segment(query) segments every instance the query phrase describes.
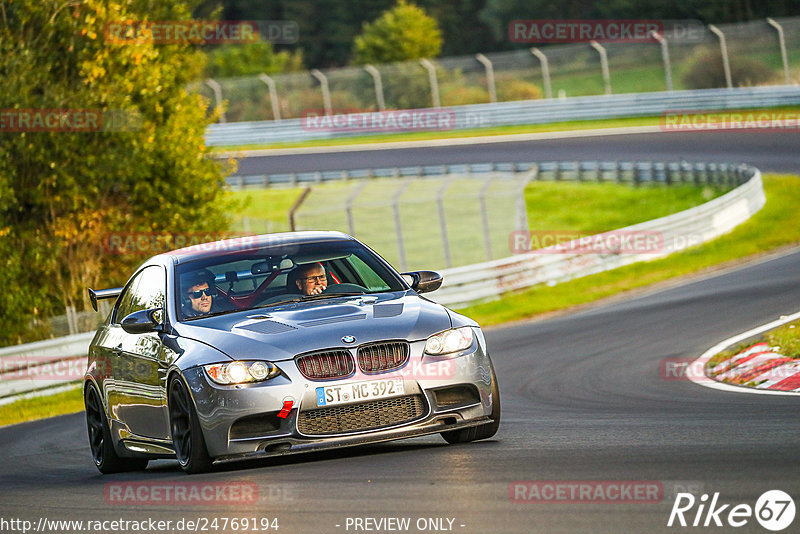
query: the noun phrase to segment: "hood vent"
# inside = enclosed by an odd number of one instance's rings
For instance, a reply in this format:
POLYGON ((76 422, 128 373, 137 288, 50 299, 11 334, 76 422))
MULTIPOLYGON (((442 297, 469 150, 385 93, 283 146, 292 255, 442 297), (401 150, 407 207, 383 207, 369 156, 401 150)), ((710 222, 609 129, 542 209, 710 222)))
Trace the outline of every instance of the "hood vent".
POLYGON ((356 314, 350 315, 332 317, 303 322, 298 324, 304 327, 310 327, 336 323, 357 320, 366 319, 366 314, 356 314))
POLYGON ((266 320, 244 326, 238 328, 263 334, 276 334, 288 332, 296 329, 295 327, 282 323, 271 320, 266 320))

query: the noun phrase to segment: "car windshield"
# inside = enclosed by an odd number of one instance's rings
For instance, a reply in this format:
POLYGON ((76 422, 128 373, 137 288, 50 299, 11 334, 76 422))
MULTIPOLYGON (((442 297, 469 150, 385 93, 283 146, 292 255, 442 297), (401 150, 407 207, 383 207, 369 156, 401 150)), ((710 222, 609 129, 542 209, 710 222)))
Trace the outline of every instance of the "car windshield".
POLYGON ((236 253, 220 254, 178 265, 176 269, 178 284, 177 306, 180 320, 189 320, 238 311, 269 307, 292 302, 401 290, 405 289, 399 276, 371 251, 359 243, 351 241, 338 241, 261 247, 236 253))

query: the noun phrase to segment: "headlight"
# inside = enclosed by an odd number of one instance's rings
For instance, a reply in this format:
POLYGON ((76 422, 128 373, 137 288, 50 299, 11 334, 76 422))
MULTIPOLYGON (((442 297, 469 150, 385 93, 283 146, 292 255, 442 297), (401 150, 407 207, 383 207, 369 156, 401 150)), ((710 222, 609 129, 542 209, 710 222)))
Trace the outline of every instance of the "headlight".
POLYGON ((431 355, 438 355, 451 353, 467 349, 472 345, 474 336, 473 332, 471 327, 463 327, 445 331, 430 337, 427 341, 424 352, 431 355))
POLYGON ((204 368, 209 377, 217 384, 227 385, 261 381, 267 380, 279 375, 280 371, 275 365, 269 362, 259 361, 250 362, 246 361, 233 361, 233 362, 205 365, 204 368))

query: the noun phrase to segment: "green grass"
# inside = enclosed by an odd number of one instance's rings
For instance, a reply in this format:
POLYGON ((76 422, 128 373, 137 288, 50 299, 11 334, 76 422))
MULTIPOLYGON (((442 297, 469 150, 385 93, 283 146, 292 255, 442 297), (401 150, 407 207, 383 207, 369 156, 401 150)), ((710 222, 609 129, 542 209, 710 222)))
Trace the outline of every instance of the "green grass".
MULTIPOLYGON (((367 182, 333 183, 315 186, 296 218, 298 229, 323 229, 350 232, 342 205, 357 187, 361 188, 354 205, 353 216, 355 236, 372 247, 399 269, 445 268, 445 262, 436 205, 430 192, 438 190, 444 182, 440 179, 413 180, 401 197, 400 215, 405 246, 406 264, 400 261, 395 235, 394 221, 388 203, 394 193, 405 182, 392 179, 378 179, 367 182)), ((725 192, 719 188, 645 186, 636 188, 629 185, 606 183, 532 182, 526 187, 525 194, 530 230, 600 233, 657 218, 696 206, 725 192)), ((450 181, 444 203, 453 267, 486 261, 488 257, 481 236, 481 219, 477 197, 485 179, 466 178, 450 181)), ((232 230, 259 233, 289 230, 286 213, 301 193, 302 188, 237 191, 230 193, 235 200, 248 206, 236 214, 232 230)), ((509 237, 515 227, 516 186, 512 180, 496 180, 490 189, 487 202, 492 258, 510 256, 509 237)))
POLYGON ((638 263, 549 287, 541 286, 507 295, 498 300, 464 307, 457 311, 471 317, 484 326, 524 319, 597 301, 604 298, 681 276, 698 273, 785 246, 800 244, 800 184, 798 176, 767 175, 763 177, 767 202, 762 210, 728 234, 703 245, 657 260, 638 263))
POLYGON ((764 336, 764 340, 769 343, 770 347, 778 347, 780 355, 796 359, 800 359, 800 321, 794 321, 794 322, 784 325, 768 332, 764 336))
POLYGON ((0 426, 59 415, 84 411, 81 385, 77 385, 75 388, 51 395, 39 396, 20 400, 0 406, 0 426))
MULTIPOLYGON (((399 142, 491 136, 569 131, 592 129, 644 126, 656 126, 661 124, 661 116, 647 116, 594 120, 566 121, 544 124, 536 124, 488 127, 449 131, 425 131, 368 135, 343 138, 267 144, 220 146, 211 147, 212 153, 227 153, 242 150, 334 146, 343 146, 370 143, 399 142)), ((795 112, 800 111, 800 106, 770 108, 753 108, 725 111, 731 113, 738 112, 779 111, 795 112)))

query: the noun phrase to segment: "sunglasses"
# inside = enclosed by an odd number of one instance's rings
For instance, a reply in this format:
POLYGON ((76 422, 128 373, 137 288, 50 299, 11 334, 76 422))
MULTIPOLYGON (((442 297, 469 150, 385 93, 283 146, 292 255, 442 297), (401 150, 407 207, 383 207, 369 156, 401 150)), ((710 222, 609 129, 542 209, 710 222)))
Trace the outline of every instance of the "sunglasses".
POLYGON ((217 289, 206 288, 198 291, 193 291, 188 293, 190 298, 198 299, 202 297, 204 293, 208 296, 212 297, 217 295, 217 289))

